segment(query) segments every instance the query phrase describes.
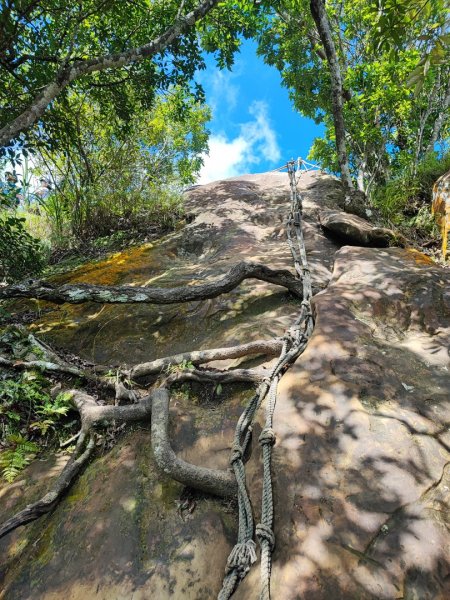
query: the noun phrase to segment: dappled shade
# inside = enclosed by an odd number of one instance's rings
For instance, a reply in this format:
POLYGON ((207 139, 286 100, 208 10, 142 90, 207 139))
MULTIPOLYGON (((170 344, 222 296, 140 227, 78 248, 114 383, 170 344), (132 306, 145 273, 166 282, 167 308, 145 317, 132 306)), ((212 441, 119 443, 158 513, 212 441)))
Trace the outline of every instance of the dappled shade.
MULTIPOLYGON (((299 184, 304 193, 306 245, 316 288, 314 333, 303 356, 281 380, 274 426, 277 438, 273 456, 276 546, 273 557, 272 597, 318 599, 413 598, 443 600, 449 596, 450 536, 448 530, 450 472, 449 405, 449 273, 416 251, 406 249, 342 247, 337 240, 326 237, 317 220, 318 210, 331 202, 326 196, 326 181, 335 186, 333 177, 308 174, 299 184)), ((0 541, 2 584, 8 598, 115 597, 208 599, 217 595, 228 554, 236 538, 236 508, 230 501, 187 492, 157 469, 149 444, 150 426, 145 422, 140 430, 128 433, 108 454, 92 462, 52 514, 0 541)), ((237 344, 281 335, 299 310, 297 301, 266 282, 248 282, 209 303, 187 303, 180 312, 141 305, 138 312, 124 304, 106 316, 92 305, 53 307, 34 326, 50 340, 106 363, 116 361, 127 367, 179 352, 237 344), (61 310, 74 322, 69 336, 57 319, 61 310), (129 327, 134 321, 135 331, 128 340, 129 327)), ((158 267, 147 254, 158 286, 194 283, 225 273, 238 258, 263 261, 272 268, 290 268, 290 259, 284 246, 282 221, 288 202, 287 175, 263 174, 202 186, 190 191, 188 202, 190 221, 186 228, 163 239, 153 252, 166 260, 158 267)), ((173 397, 169 433, 174 452, 184 461, 213 469, 227 469, 235 422, 251 392, 235 383, 219 397, 198 393, 173 397)), ((62 464, 47 461, 48 467, 32 465, 14 485, 0 489, 0 500, 5 518, 41 495, 62 464)), ((251 457, 247 465, 249 489, 258 520, 261 492, 261 467, 257 440, 262 428, 262 414, 254 427, 251 457)), ((235 594, 236 599, 257 598, 259 568, 254 567, 235 594)), ((143 262, 126 283, 142 283, 150 277, 143 262)))

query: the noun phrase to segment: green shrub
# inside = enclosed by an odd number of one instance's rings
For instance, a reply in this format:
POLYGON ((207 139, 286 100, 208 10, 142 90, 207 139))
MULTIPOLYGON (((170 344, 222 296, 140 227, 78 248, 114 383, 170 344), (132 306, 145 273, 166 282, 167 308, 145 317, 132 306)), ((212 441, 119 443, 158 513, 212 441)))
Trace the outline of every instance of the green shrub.
POLYGON ((49 392, 50 382, 38 372, 26 371, 18 377, 0 380, 0 469, 5 480, 11 482, 43 446, 65 437, 70 433, 73 423, 66 423, 62 421, 70 409, 70 399, 66 393, 60 393, 53 399, 49 392))
POLYGON ((6 212, 0 215, 0 281, 10 282, 21 279, 29 275, 34 275, 39 273, 45 264, 45 256, 40 241, 30 235, 26 230, 24 226, 25 219, 17 217, 10 213, 6 212))
MULTIPOLYGON (((438 178, 450 169, 450 152, 447 152, 444 156, 440 157, 435 153, 428 154, 418 166, 416 174, 405 173, 395 177, 386 184, 377 188, 374 193, 373 202, 379 209, 385 220, 396 225, 420 226, 421 218, 414 220, 424 208, 431 206, 432 192, 433 185, 438 178)), ((422 212, 422 218, 426 214, 422 212)))
POLYGON ((39 449, 37 445, 19 434, 12 434, 6 437, 6 441, 9 446, 7 449, 0 453, 0 468, 2 471, 3 478, 10 484, 17 476, 31 461, 35 456, 39 449))
POLYGON ((14 189, 3 186, 0 192, 0 281, 9 282, 23 278, 28 275, 40 273, 45 263, 45 257, 43 248, 39 240, 29 234, 25 226, 25 218, 17 215, 16 210, 17 202, 14 189))

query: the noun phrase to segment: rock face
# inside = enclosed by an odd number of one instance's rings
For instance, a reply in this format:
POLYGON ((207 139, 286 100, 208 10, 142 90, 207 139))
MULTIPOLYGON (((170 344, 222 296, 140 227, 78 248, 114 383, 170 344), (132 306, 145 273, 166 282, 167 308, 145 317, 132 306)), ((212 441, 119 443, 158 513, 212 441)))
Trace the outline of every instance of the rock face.
MULTIPOLYGON (((273 463, 276 506, 272 597, 292 600, 397 599, 443 600, 450 597, 450 403, 449 399, 450 273, 410 249, 349 247, 326 237, 318 221, 319 210, 338 210, 335 179, 310 173, 299 182, 304 195, 306 245, 317 293, 314 299, 316 326, 307 350, 282 380, 275 416, 276 443, 273 463)), ((149 429, 146 425, 124 437, 112 450, 91 464, 55 512, 0 542, 1 599, 66 599, 211 599, 217 597, 228 553, 237 537, 236 506, 212 498, 183 496, 182 488, 156 471, 148 441, 149 429)), ((290 200, 286 174, 262 174, 223 181, 192 189, 187 201, 188 226, 130 259, 126 254, 69 277, 98 283, 155 281, 159 285, 174 285, 218 275, 239 259, 261 261, 272 267, 291 266, 282 223, 290 200)), ((133 363, 184 350, 224 345, 282 333, 296 315, 297 304, 275 286, 250 281, 218 300, 167 308, 110 306, 106 317, 95 306, 51 308, 35 326, 47 339, 103 362, 133 363), (69 338, 64 329, 69 321, 74 333, 69 338)), ((172 398, 172 437, 174 449, 186 460, 209 467, 226 468, 236 418, 251 393, 237 386, 223 392, 221 402, 183 395, 172 398)), ((20 481, 0 490, 0 508, 5 517, 37 496, 61 467, 63 456, 55 462, 33 464, 20 481)), ((256 423, 247 479, 257 520, 260 511, 261 469, 258 439, 261 424, 256 423)), ((248 600, 259 598, 259 565, 255 565, 234 597, 248 600)))
POLYGON ((375 227, 368 221, 356 215, 334 210, 324 209, 319 212, 319 221, 323 228, 339 237, 347 242, 356 245, 379 247, 385 247, 399 245, 405 245, 406 241, 404 237, 387 228, 375 227))

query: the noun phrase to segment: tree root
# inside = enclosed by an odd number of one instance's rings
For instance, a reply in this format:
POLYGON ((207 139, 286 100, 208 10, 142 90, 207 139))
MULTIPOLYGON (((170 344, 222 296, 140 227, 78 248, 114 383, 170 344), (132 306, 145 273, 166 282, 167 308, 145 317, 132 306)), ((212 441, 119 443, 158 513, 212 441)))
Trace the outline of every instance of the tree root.
POLYGON ((73 366, 50 362, 42 360, 25 361, 19 360, 10 360, 0 355, 0 366, 12 369, 18 370, 37 369, 43 371, 58 373, 68 374, 84 378, 89 378, 85 372, 73 366))
MULTIPOLYGON (((81 417, 81 426, 74 454, 57 480, 52 490, 39 501, 29 506, 4 524, 0 529, 1 536, 51 510, 56 504, 93 451, 92 432, 96 426, 112 421, 125 423, 152 418, 151 437, 156 462, 160 468, 174 479, 188 486, 216 495, 228 497, 236 494, 236 480, 231 470, 217 470, 194 466, 178 458, 170 446, 168 431, 170 394, 166 388, 161 388, 138 402, 121 406, 109 405, 100 406, 91 395, 78 390, 70 390, 71 401, 81 417), (81 452, 87 440, 89 440, 85 452, 81 452)), ((254 278, 284 287, 301 299, 302 286, 292 273, 286 270, 272 270, 262 265, 242 262, 234 266, 224 275, 213 282, 171 289, 124 286, 109 287, 85 285, 66 285, 55 287, 44 282, 31 282, 0 288, 0 299, 16 297, 32 297, 60 303, 66 302, 77 303, 88 301, 106 303, 145 302, 159 304, 167 304, 200 300, 214 297, 232 290, 245 279, 254 278)), ((274 356, 282 349, 282 340, 277 338, 269 341, 262 340, 231 347, 185 353, 138 365, 120 374, 133 379, 159 373, 169 366, 190 362, 197 365, 216 360, 224 360, 258 354, 274 356)), ((40 348, 50 360, 16 361, 0 357, 0 365, 16 369, 36 368, 41 370, 78 376, 115 390, 117 400, 136 401, 136 396, 132 390, 127 390, 119 380, 113 382, 62 361, 50 348, 40 344, 40 348)), ((165 385, 169 386, 176 382, 193 381, 218 383, 243 382, 260 382, 266 375, 265 369, 236 369, 227 371, 194 369, 171 373, 165 380, 165 385)))
POLYGON ((267 355, 274 356, 279 354, 281 350, 283 342, 281 338, 275 338, 271 340, 259 340, 245 344, 222 348, 199 351, 188 352, 167 357, 144 363, 138 364, 125 373, 131 379, 135 379, 159 373, 168 367, 190 362, 194 365, 198 365, 217 360, 224 360, 243 357, 249 355, 267 355))
MULTIPOLYGON (((54 509, 63 495, 69 488, 76 477, 82 468, 87 462, 92 454, 95 446, 95 440, 93 436, 90 436, 84 452, 78 451, 71 457, 49 492, 38 501, 27 506, 21 511, 17 513, 0 526, 0 539, 18 527, 31 522, 54 509)), ((79 443, 78 447, 82 446, 79 443)))
POLYGON ((165 381, 166 385, 188 381, 219 383, 248 382, 253 382, 257 383, 263 380, 270 372, 263 369, 243 369, 221 370, 208 370, 190 369, 169 375, 165 381))
POLYGON ((68 392, 74 405, 78 410, 80 414, 82 425, 82 431, 88 431, 94 426, 103 422, 115 421, 120 423, 144 420, 151 417, 152 411, 152 396, 147 396, 142 399, 136 404, 120 406, 108 405, 99 406, 93 397, 79 390, 71 390, 68 392))
POLYGON ((170 396, 168 390, 160 387, 153 395, 153 402, 151 432, 151 438, 154 455, 157 464, 161 470, 172 478, 187 486, 195 488, 205 492, 224 497, 234 496, 237 492, 236 480, 232 471, 215 470, 196 466, 186 462, 176 456, 170 445, 168 434, 169 410, 169 404, 170 396))
MULTIPOLYGON (((120 406, 109 405, 99 406, 92 396, 79 390, 67 391, 74 406, 79 412, 81 420, 81 429, 70 441, 78 440, 73 454, 49 491, 39 500, 27 506, 0 526, 0 539, 20 526, 27 524, 52 511, 72 484, 83 467, 92 455, 95 445, 94 430, 96 426, 112 421, 126 423, 151 419, 151 440, 157 465, 172 478, 190 487, 223 497, 233 496, 236 492, 236 482, 232 472, 197 467, 178 458, 171 447, 168 434, 170 392, 165 388, 159 388, 135 404, 120 406)), ((214 375, 226 375, 220 372, 214 375)))
POLYGON ((0 300, 11 298, 33 298, 46 300, 59 304, 67 302, 76 304, 90 301, 103 304, 108 303, 136 303, 169 304, 179 303, 209 299, 231 291, 246 279, 252 278, 284 287, 298 297, 302 299, 302 284, 289 270, 273 270, 263 265, 255 263, 239 262, 221 277, 211 282, 193 286, 189 285, 175 288, 154 288, 126 286, 104 286, 84 284, 73 285, 67 284, 57 287, 43 281, 31 281, 0 288, 0 300))
POLYGON ((102 377, 66 363, 56 363, 43 360, 26 361, 18 360, 13 360, 0 356, 0 366, 11 369, 18 370, 36 369, 43 372, 65 374, 75 376, 94 383, 100 387, 111 390, 115 390, 119 394, 116 383, 106 377, 102 377))
MULTIPOLYGON (((0 365, 15 369, 36 368, 40 370, 77 376, 115 391, 117 404, 120 399, 133 403, 122 405, 99 405, 92 396, 82 391, 73 389, 67 392, 80 415, 82 429, 71 440, 77 439, 74 453, 47 494, 15 515, 0 526, 0 538, 20 526, 30 522, 51 511, 62 497, 92 454, 95 446, 94 432, 97 427, 112 421, 123 423, 151 419, 151 441, 157 466, 172 478, 187 486, 222 497, 234 496, 237 492, 236 480, 232 470, 216 470, 193 465, 177 457, 170 444, 168 432, 170 395, 168 389, 170 385, 184 381, 193 381, 219 383, 244 382, 259 383, 268 373, 263 368, 222 370, 206 369, 186 369, 171 373, 165 378, 164 385, 137 402, 137 397, 133 390, 128 390, 119 379, 112 381, 62 361, 52 349, 34 339, 30 341, 44 352, 45 360, 19 361, 0 357, 0 365)), ((77 303, 88 301, 103 303, 145 302, 159 304, 168 304, 212 298, 232 290, 245 279, 254 278, 284 287, 302 299, 302 283, 286 270, 272 270, 262 265, 242 262, 234 266, 224 275, 212 282, 170 289, 124 286, 109 287, 86 285, 66 285, 55 287, 43 282, 31 282, 0 288, 0 299, 16 297, 32 297, 60 303, 66 302, 77 303)), ((204 363, 260 354, 271 356, 278 355, 284 342, 281 338, 266 341, 262 340, 236 346, 184 353, 137 365, 119 374, 132 379, 161 373, 167 367, 191 363, 197 366, 204 363)))

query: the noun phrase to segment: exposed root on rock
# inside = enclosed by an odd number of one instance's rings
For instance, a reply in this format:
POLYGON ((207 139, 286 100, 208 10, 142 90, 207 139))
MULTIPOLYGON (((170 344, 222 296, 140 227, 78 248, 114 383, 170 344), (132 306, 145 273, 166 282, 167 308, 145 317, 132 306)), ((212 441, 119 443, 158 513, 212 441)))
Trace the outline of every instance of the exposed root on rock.
MULTIPOLYGON (((136 365, 128 370, 118 371, 115 380, 69 364, 49 347, 24 331, 30 344, 39 349, 44 358, 37 360, 19 360, 0 356, 0 366, 17 370, 33 369, 77 377, 116 394, 114 404, 100 405, 93 396, 81 390, 72 389, 67 392, 74 408, 79 412, 81 429, 69 442, 76 441, 75 451, 47 494, 6 521, 0 528, 0 538, 22 525, 28 523, 53 510, 94 452, 96 432, 99 428, 112 422, 126 424, 136 421, 151 421, 151 439, 155 460, 159 468, 175 480, 191 488, 222 497, 234 497, 237 493, 237 482, 232 470, 211 469, 193 465, 177 457, 171 446, 168 433, 169 415, 170 385, 183 382, 200 382, 223 384, 236 382, 261 383, 267 376, 268 370, 260 367, 251 369, 205 369, 198 366, 210 362, 260 355, 268 357, 279 355, 285 345, 283 339, 260 340, 235 346, 183 353, 136 365), (163 373, 162 386, 140 399, 133 388, 129 389, 124 384, 124 380, 133 380, 163 373)), ((303 297, 302 282, 287 270, 273 270, 259 264, 241 262, 233 267, 224 275, 208 283, 171 289, 132 287, 110 287, 87 285, 66 285, 55 287, 43 282, 31 282, 0 288, 0 299, 17 297, 38 298, 58 303, 79 303, 88 301, 106 303, 144 302, 159 304, 168 304, 208 299, 230 291, 245 279, 254 278, 284 287, 299 298, 303 297)))
POLYGON ((302 299, 302 286, 298 279, 288 270, 273 270, 261 264, 248 262, 240 262, 219 278, 207 283, 195 285, 190 285, 173 288, 161 288, 130 286, 104 286, 85 284, 67 284, 57 287, 43 281, 29 281, 0 288, 0 300, 11 298, 34 298, 53 302, 57 304, 66 303, 78 304, 86 302, 107 303, 131 303, 172 304, 210 299, 231 291, 246 279, 256 279, 284 287, 296 296, 302 299))
POLYGON ((169 385, 173 383, 179 383, 189 381, 219 383, 250 382, 256 383, 262 381, 268 374, 267 370, 259 368, 260 369, 243 369, 221 370, 192 369, 173 373, 167 377, 166 381, 169 385))
MULTIPOLYGON (((42 499, 19 512, 0 527, 0 537, 52 510, 74 480, 93 452, 96 432, 101 426, 112 422, 126 424, 135 421, 151 421, 151 443, 156 463, 161 470, 173 479, 193 489, 226 498, 237 497, 239 513, 238 539, 228 559, 226 572, 219 598, 228 600, 256 560, 255 534, 261 547, 261 597, 270 598, 270 577, 275 535, 273 529, 274 516, 272 474, 272 447, 276 441, 272 425, 279 381, 285 372, 303 352, 312 334, 314 323, 311 302, 313 291, 301 226, 302 202, 296 187, 295 164, 291 161, 287 166, 291 188, 291 205, 286 232, 296 274, 288 270, 274 270, 257 263, 241 262, 232 267, 228 272, 204 283, 173 288, 161 288, 126 286, 104 286, 83 284, 55 286, 39 281, 31 281, 0 288, 0 300, 10 298, 35 298, 58 303, 145 303, 166 305, 210 299, 231 291, 246 279, 255 279, 283 287, 301 301, 298 316, 282 339, 260 340, 236 346, 183 353, 136 365, 128 370, 117 372, 116 380, 104 385, 115 392, 115 404, 100 405, 93 396, 84 391, 72 389, 68 393, 80 416, 81 426, 74 453, 49 492, 42 499), (258 391, 249 402, 238 420, 231 450, 230 469, 213 469, 191 464, 178 457, 171 447, 168 430, 169 420, 170 386, 182 382, 203 382, 217 384, 238 382, 259 383, 258 391), (245 459, 251 437, 253 419, 266 396, 266 420, 259 441, 262 448, 263 478, 261 521, 255 526, 252 505, 246 484, 245 459), (262 367, 229 369, 200 368, 201 364, 245 357, 251 355, 278 356, 269 370, 262 367), (127 381, 160 374, 159 387, 140 400, 134 390, 124 386, 127 381)), ((107 379, 63 363, 56 356, 52 360, 23 363, 4 358, 2 363, 9 368, 35 368, 78 376, 100 383, 107 379)))
POLYGON ((51 362, 44 360, 34 360, 30 361, 12 360, 2 356, 0 356, 0 367, 2 367, 17 370, 31 370, 36 369, 43 372, 65 374, 75 376, 88 381, 95 383, 95 384, 108 389, 116 389, 116 384, 107 378, 105 377, 101 377, 87 371, 71 365, 51 362))
MULTIPOLYGON (((157 465, 171 477, 187 486, 222 497, 229 497, 236 494, 236 482, 232 471, 213 470, 193 465, 177 457, 170 444, 168 432, 170 392, 165 386, 156 390, 136 403, 122 406, 112 405, 99 405, 93 397, 83 391, 72 389, 67 392, 74 407, 78 410, 81 421, 80 430, 69 442, 77 441, 74 452, 49 491, 39 500, 27 506, 0 526, 0 539, 17 528, 33 521, 53 510, 72 484, 93 453, 95 446, 95 429, 109 423, 128 423, 138 421, 151 421, 151 440, 157 465)), ((245 380, 242 374, 238 374, 236 380, 254 381, 249 374, 245 380)), ((220 372, 213 375, 220 377, 227 375, 232 378, 232 373, 220 372)), ((166 381, 166 385, 176 382, 176 378, 171 381, 166 381)))
POLYGON ((83 440, 80 444, 81 435, 78 443, 77 448, 52 486, 49 492, 43 496, 40 500, 29 505, 9 519, 0 526, 0 539, 20 526, 31 522, 37 519, 43 515, 53 510, 74 481, 81 470, 88 461, 94 451, 95 443, 95 439, 93 435, 89 435, 84 452, 81 449, 87 436, 83 436, 83 440))
POLYGON ((232 471, 215 470, 192 465, 177 457, 170 444, 168 433, 169 411, 169 404, 170 396, 168 390, 160 387, 153 395, 153 403, 151 433, 152 446, 156 462, 162 471, 177 481, 187 486, 212 494, 225 497, 234 496, 237 490, 236 480, 232 471))
POLYGON ((136 365, 126 372, 127 376, 132 380, 147 376, 157 374, 170 367, 187 363, 198 365, 214 361, 239 358, 251 355, 258 355, 275 356, 279 354, 282 348, 283 342, 282 338, 276 338, 269 340, 259 340, 245 344, 235 346, 182 353, 175 355, 136 365))

